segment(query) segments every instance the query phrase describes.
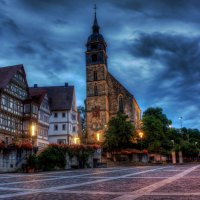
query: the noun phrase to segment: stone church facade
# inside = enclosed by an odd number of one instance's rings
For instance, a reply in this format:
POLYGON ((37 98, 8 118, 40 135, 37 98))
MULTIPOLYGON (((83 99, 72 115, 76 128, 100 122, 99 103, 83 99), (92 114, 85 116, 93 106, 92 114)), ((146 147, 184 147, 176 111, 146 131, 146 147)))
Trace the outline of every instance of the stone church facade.
POLYGON ((93 32, 88 38, 86 46, 87 47, 86 54, 86 71, 87 91, 86 106, 87 141, 90 143, 103 142, 107 124, 111 118, 116 116, 119 111, 127 115, 129 119, 134 125, 139 130, 139 126, 141 117, 141 111, 133 95, 108 71, 107 62, 107 54, 106 50, 107 46, 105 41, 103 37, 99 31, 100 28, 97 22, 96 13, 95 14, 94 23, 92 27, 93 32))

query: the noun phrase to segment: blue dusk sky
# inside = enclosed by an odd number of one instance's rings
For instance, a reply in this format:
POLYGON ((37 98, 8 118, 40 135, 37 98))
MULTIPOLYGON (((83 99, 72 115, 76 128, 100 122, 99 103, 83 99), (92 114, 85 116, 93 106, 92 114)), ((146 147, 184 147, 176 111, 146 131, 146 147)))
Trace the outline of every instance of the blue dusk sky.
POLYGON ((199 33, 200 27, 200 0, 194 0, 97 0, 95 1, 89 0, 0 0, 0 67, 18 64, 23 64, 26 70, 29 86, 33 86, 36 82, 39 86, 54 85, 64 85, 65 81, 76 87, 77 105, 83 105, 86 96, 85 59, 85 45, 88 37, 91 33, 91 27, 93 22, 94 14, 93 5, 97 3, 97 16, 100 27, 100 31, 103 35, 108 45, 108 66, 109 70, 135 97, 142 111, 149 107, 162 107, 164 112, 173 122, 173 126, 179 128, 180 124, 179 117, 183 116, 183 126, 190 128, 200 128, 200 37, 199 33))

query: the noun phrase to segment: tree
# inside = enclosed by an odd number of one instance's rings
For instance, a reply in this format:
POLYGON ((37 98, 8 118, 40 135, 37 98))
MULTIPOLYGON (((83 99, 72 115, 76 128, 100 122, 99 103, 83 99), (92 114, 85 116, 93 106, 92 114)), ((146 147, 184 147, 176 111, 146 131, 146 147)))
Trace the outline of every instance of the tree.
POLYGON ((128 116, 124 115, 125 114, 118 113, 118 115, 110 120, 108 124, 108 128, 106 132, 105 137, 104 147, 108 149, 110 151, 118 151, 125 148, 131 147, 132 143, 131 142, 132 137, 133 139, 134 131, 135 131, 134 127, 130 121, 128 121, 128 116))
POLYGON ((81 127, 83 136, 82 140, 84 138, 86 138, 86 123, 85 108, 82 106, 78 106, 77 109, 80 114, 80 119, 81 127))
POLYGON ((148 108, 143 114, 142 123, 143 121, 143 126, 142 128, 145 134, 146 138, 146 144, 150 152, 154 152, 159 153, 163 152, 167 153, 170 152, 171 149, 173 144, 171 143, 170 142, 167 136, 168 131, 169 129, 169 125, 172 123, 163 112, 162 108, 157 108, 148 108))

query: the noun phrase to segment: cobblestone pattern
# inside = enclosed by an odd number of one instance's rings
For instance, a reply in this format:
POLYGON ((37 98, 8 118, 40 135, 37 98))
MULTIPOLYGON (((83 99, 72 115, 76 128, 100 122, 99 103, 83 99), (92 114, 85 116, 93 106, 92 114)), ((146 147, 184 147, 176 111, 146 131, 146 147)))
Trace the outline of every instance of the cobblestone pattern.
POLYGON ((82 200, 131 200, 135 199, 144 200, 161 200, 159 199, 167 200, 171 199, 182 200, 195 200, 200 199, 200 166, 194 165, 182 165, 180 166, 167 166, 127 167, 106 168, 100 169, 90 169, 69 171, 53 172, 48 172, 33 174, 3 174, 0 177, 0 199, 11 200, 54 200, 58 199, 77 200, 81 199, 82 200), (178 175, 184 173, 183 177, 178 175), (171 177, 173 181, 168 181, 171 177), (162 185, 159 185, 161 181, 162 185))

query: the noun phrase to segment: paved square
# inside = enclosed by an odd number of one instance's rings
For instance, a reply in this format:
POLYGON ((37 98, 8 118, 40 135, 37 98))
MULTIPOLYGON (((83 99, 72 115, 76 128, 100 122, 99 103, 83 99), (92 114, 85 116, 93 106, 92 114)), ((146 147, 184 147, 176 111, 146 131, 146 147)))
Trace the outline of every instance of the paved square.
POLYGON ((0 174, 0 199, 11 200, 53 200, 58 199, 77 200, 81 199, 82 200, 130 200, 134 199, 145 200, 175 199, 186 200, 196 200, 200 199, 200 165, 183 165, 179 166, 156 166, 134 167, 119 167, 96 169, 73 170, 69 171, 47 172, 32 174, 22 174, 18 173, 14 174, 0 174))

